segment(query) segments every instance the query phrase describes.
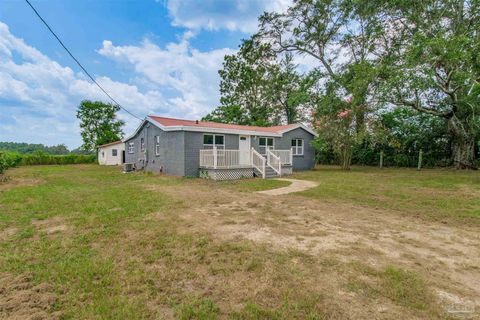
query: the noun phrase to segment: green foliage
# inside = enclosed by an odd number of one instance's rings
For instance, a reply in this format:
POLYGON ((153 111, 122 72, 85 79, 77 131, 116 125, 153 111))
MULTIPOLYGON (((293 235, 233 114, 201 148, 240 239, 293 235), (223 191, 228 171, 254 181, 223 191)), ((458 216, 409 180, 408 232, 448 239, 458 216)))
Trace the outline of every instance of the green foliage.
POLYGON ((220 89, 221 97, 221 105, 212 112, 203 118, 203 120, 237 124, 265 126, 286 123, 292 123, 302 120, 304 112, 311 102, 309 90, 313 83, 312 78, 298 74, 297 67, 293 62, 293 56, 289 54, 279 57, 265 44, 254 37, 243 42, 237 54, 225 56, 223 66, 219 73, 221 77, 220 89))
POLYGON ((8 169, 16 166, 20 163, 21 159, 21 155, 17 153, 0 151, 0 174, 2 174, 8 169))
POLYGON ((121 120, 117 119, 116 114, 120 109, 119 106, 109 103, 105 103, 98 101, 93 102, 91 101, 85 100, 80 103, 77 112, 77 117, 80 121, 81 134, 83 141, 82 149, 92 152, 100 145, 120 140, 123 136, 122 127, 125 123, 121 120))
POLYGON ((19 165, 60 165, 75 164, 96 163, 96 155, 80 155, 76 154, 62 155, 49 155, 39 151, 32 154, 26 155, 22 155, 20 160, 19 165))
POLYGON ((475 168, 475 143, 480 127, 480 86, 478 82, 480 74, 479 38, 480 22, 480 1, 420 1, 406 0, 402 1, 387 2, 385 7, 380 7, 377 15, 381 16, 386 26, 396 26, 396 32, 384 31, 385 36, 381 44, 385 53, 382 58, 381 79, 379 88, 384 100, 400 106, 404 106, 445 119, 445 124, 452 136, 453 161, 457 168, 475 168))
POLYGON ((32 153, 36 151, 42 151, 48 154, 58 154, 56 155, 64 154, 68 154, 69 152, 68 148, 64 144, 60 144, 55 146, 46 146, 42 144, 17 143, 15 142, 0 142, 0 150, 17 152, 23 154, 28 154, 32 153))

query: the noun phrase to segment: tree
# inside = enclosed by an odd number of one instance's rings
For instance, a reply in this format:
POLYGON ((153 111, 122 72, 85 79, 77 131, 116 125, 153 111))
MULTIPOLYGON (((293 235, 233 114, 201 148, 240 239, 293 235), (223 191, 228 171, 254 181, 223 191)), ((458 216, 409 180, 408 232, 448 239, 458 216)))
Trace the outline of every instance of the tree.
POLYGON ((125 123, 121 120, 117 119, 116 114, 121 108, 119 106, 108 103, 107 104, 99 101, 93 101, 85 100, 80 103, 77 112, 77 117, 80 121, 81 134, 83 141, 82 149, 90 152, 95 151, 98 146, 104 144, 120 140, 123 136, 122 127, 125 123))
POLYGON ((478 135, 480 123, 480 1, 442 0, 419 1, 413 0, 403 0, 392 2, 387 2, 377 14, 383 18, 386 29, 382 44, 384 51, 382 59, 382 90, 386 101, 399 106, 405 106, 421 112, 445 119, 452 138, 453 163, 457 169, 475 169, 475 140, 478 135))
POLYGON ((360 133, 363 129, 365 114, 368 108, 367 101, 374 78, 375 72, 372 71, 376 60, 375 51, 375 39, 378 35, 378 19, 370 13, 372 9, 371 1, 325 0, 298 0, 284 13, 264 13, 260 18, 260 30, 256 36, 269 44, 274 52, 291 52, 301 55, 307 55, 315 59, 319 65, 317 69, 319 77, 322 81, 335 83, 336 95, 352 98, 351 108, 355 118, 356 130, 360 133))
POLYGON ((289 124, 298 122, 304 119, 305 111, 312 108, 312 100, 309 90, 313 85, 315 79, 311 76, 302 76, 297 71, 297 65, 293 63, 293 55, 288 52, 282 60, 277 64, 275 64, 270 68, 269 73, 268 90, 272 104, 273 114, 275 118, 275 123, 285 123, 289 124))
POLYGON ((265 126, 271 124, 271 106, 268 101, 269 97, 268 90, 268 70, 275 58, 272 54, 267 46, 251 39, 243 41, 237 54, 225 56, 222 69, 219 72, 221 79, 220 87, 221 99, 220 98, 221 105, 213 112, 203 119, 222 122, 265 126))
POLYGON ((262 43, 253 38, 243 42, 238 53, 234 55, 226 55, 223 65, 223 69, 219 71, 221 78, 220 88, 221 96, 221 106, 217 107, 214 111, 203 118, 203 120, 237 124, 265 126, 270 125, 277 125, 283 123, 293 123, 301 120, 301 109, 308 108, 310 99, 308 91, 312 84, 312 78, 301 76, 296 70, 296 66, 293 62, 293 57, 289 54, 285 55, 282 59, 270 50, 269 46, 262 43))
POLYGON ((317 93, 320 97, 315 112, 314 124, 325 126, 317 129, 329 135, 332 131, 346 139, 343 143, 334 137, 326 140, 337 153, 341 155, 342 168, 346 169, 350 167, 352 147, 365 136, 367 114, 376 106, 371 101, 374 94, 374 86, 377 74, 376 66, 378 58, 376 54, 376 38, 380 36, 378 18, 371 13, 374 8, 371 1, 329 0, 298 0, 284 13, 265 13, 260 18, 260 30, 256 36, 269 44, 275 52, 287 52, 309 56, 317 61, 318 65, 315 73, 320 84, 317 93), (348 100, 348 109, 343 109, 344 100, 348 100), (347 112, 348 117, 338 117, 341 112, 347 112))

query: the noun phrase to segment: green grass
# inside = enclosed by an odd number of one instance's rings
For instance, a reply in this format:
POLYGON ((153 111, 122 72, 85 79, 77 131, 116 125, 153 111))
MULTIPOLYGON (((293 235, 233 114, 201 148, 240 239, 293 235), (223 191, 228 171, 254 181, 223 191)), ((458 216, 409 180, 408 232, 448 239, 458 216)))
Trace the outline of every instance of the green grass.
POLYGON ((353 167, 351 171, 344 172, 333 166, 321 166, 313 171, 307 171, 295 174, 294 178, 316 181, 320 183, 318 187, 302 192, 302 195, 313 198, 365 206, 380 209, 390 209, 405 212, 423 218, 446 219, 451 218, 452 220, 480 223, 480 172, 448 170, 438 170, 426 169, 419 171, 412 169, 380 169, 368 167, 353 167))
MULTIPOLYGON (((426 315, 437 317, 428 283, 412 271, 396 267, 374 269, 353 264, 326 256, 311 255, 299 250, 278 251, 271 246, 240 239, 229 240, 213 237, 205 231, 192 229, 189 219, 179 219, 179 212, 195 213, 200 201, 195 195, 196 189, 210 193, 212 198, 226 188, 241 197, 250 192, 289 185, 284 181, 255 179, 221 182, 179 178, 149 174, 123 174, 116 168, 93 165, 23 167, 10 170, 12 187, 0 191, 0 274, 31 275, 34 283, 50 283, 58 299, 49 312, 60 311, 64 319, 157 319, 173 317, 183 319, 316 319, 347 317, 350 312, 344 311, 328 299, 331 286, 326 285, 331 277, 348 290, 373 300, 385 299, 422 317, 426 315), (48 227, 65 226, 60 232, 49 232, 48 227), (191 191, 184 197, 181 192, 168 192, 182 189, 191 191)), ((335 202, 398 210, 403 214, 477 221, 480 206, 478 173, 435 170, 378 170, 366 168, 355 168, 349 173, 329 167, 322 167, 315 171, 295 174, 294 178, 320 181, 319 187, 294 195, 335 202)))
POLYGON ((435 305, 434 295, 427 285, 424 279, 418 275, 410 271, 400 268, 392 266, 388 266, 383 270, 379 271, 360 263, 352 263, 353 269, 357 271, 347 284, 347 290, 361 294, 371 299, 378 299, 381 297, 387 298, 396 304, 417 310, 424 310, 435 305))

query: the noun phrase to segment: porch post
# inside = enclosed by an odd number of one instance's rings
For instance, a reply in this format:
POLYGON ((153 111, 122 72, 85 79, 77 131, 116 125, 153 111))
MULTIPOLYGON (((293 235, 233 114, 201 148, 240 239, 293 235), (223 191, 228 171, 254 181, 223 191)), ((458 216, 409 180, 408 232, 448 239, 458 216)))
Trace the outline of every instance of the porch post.
POLYGON ((213 147, 213 151, 214 169, 218 168, 217 167, 217 147, 215 146, 213 147))
POLYGON ((291 147, 290 152, 290 163, 293 167, 293 147, 291 147))
POLYGON ((253 166, 253 150, 252 152, 253 148, 251 148, 250 151, 250 157, 249 155, 250 161, 250 166, 253 166))

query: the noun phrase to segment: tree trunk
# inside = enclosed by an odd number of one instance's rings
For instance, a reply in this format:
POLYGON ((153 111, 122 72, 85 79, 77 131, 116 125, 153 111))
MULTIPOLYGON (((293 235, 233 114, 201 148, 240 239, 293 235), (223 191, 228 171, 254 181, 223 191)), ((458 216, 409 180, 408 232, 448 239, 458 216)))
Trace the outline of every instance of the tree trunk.
POLYGON ((475 139, 472 138, 466 139, 462 136, 459 140, 458 137, 454 137, 453 142, 453 157, 454 165, 456 169, 477 169, 475 162, 475 139))
POLYGON ((462 123, 455 115, 448 120, 448 124, 451 132, 453 136, 452 147, 453 159, 455 169, 477 169, 475 161, 475 134, 467 131, 462 123))

